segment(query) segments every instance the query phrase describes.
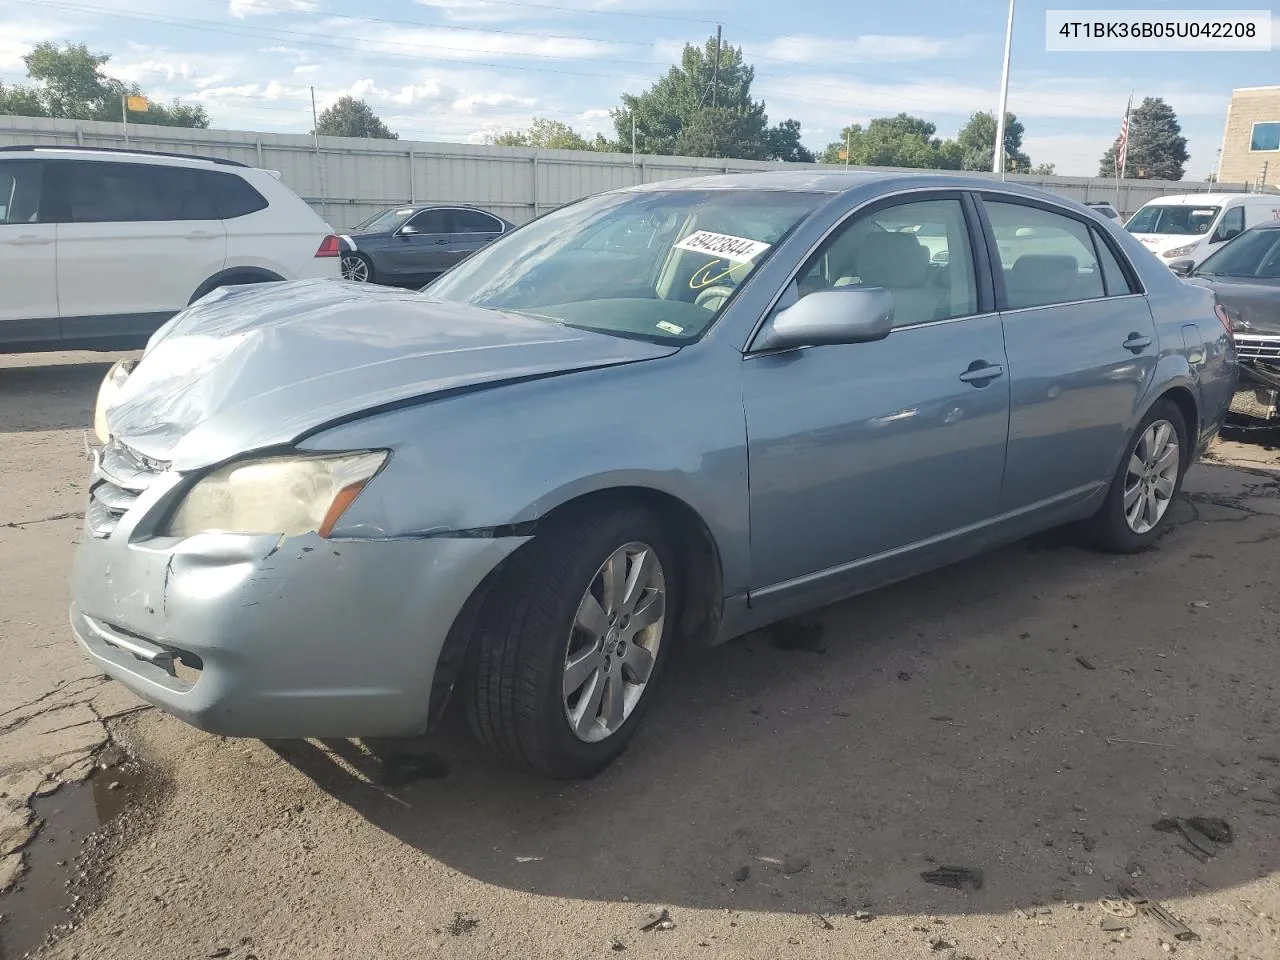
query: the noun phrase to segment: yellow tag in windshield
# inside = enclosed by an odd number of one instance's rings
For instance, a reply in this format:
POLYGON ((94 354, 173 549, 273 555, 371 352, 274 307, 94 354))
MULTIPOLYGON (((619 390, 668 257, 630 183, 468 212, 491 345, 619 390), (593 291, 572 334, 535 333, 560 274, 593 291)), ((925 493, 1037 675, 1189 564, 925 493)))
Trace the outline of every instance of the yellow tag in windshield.
POLYGON ((674 335, 679 335, 683 333, 683 327, 671 323, 664 320, 656 323, 657 328, 674 335))

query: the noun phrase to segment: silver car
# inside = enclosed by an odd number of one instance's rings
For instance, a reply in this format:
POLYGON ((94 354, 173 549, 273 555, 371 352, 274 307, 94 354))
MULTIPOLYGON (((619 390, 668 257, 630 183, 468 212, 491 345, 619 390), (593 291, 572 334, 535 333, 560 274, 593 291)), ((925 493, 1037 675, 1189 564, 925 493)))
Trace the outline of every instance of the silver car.
POLYGON ((90 658, 145 699, 198 727, 223 734, 274 738, 397 735, 428 730, 456 695, 481 740, 517 763, 557 778, 592 776, 621 752, 643 718, 672 647, 716 642, 1057 525, 1076 522, 1103 549, 1135 552, 1158 538, 1185 471, 1219 428, 1238 377, 1233 348, 1212 292, 1177 279, 1126 232, 1071 202, 1009 183, 928 175, 800 172, 713 177, 609 192, 554 211, 480 251, 420 293, 332 281, 217 290, 157 332, 139 363, 115 366, 102 387, 95 427, 101 440, 73 582, 72 627, 90 658))

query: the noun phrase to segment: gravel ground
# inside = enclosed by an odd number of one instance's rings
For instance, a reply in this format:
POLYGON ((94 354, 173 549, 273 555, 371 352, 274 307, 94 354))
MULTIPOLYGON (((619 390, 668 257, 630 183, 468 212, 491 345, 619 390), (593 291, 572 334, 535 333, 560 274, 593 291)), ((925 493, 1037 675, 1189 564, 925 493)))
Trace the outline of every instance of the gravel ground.
POLYGON ((11 960, 56 922, 68 922, 37 955, 49 958, 563 958, 625 956, 736 958, 1190 957, 1270 960, 1280 956, 1280 819, 1275 591, 1280 568, 1280 458, 1256 444, 1222 443, 1189 477, 1174 528, 1155 550, 1133 558, 1102 557, 1053 534, 820 612, 802 622, 681 658, 624 760, 590 784, 550 784, 507 772, 473 745, 458 724, 423 741, 367 746, 346 741, 270 743, 212 738, 147 708, 95 674, 73 646, 65 620, 66 582, 87 470, 82 433, 109 356, 65 354, 0 358, 0 882, 30 863, 0 907, 0 954, 11 960), (1121 883, 1159 901, 1201 939, 1181 942, 1149 916, 1129 919, 1126 931, 1103 931, 1099 902, 1121 883), (1234 842, 1189 841, 1152 828, 1160 818, 1223 817, 1234 842), (926 884, 921 874, 950 865, 981 870, 981 889, 926 884))

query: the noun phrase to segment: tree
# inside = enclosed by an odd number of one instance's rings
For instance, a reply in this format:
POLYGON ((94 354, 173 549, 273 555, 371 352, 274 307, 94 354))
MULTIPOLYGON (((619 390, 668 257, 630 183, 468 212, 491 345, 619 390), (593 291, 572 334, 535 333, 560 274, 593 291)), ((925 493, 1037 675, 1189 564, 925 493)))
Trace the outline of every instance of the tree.
POLYGON ((801 144, 800 121, 788 119, 766 131, 767 159, 790 162, 809 163, 815 162, 815 155, 801 144))
MULTIPOLYGON (((1147 97, 1130 115, 1129 136, 1125 176, 1138 179, 1179 180, 1184 176, 1185 164, 1188 158, 1187 139, 1183 136, 1174 111, 1162 98, 1147 97)), ((1119 136, 1101 158, 1099 176, 1113 177, 1117 174, 1116 166, 1119 141, 1119 136)))
MULTIPOLYGON (((535 117, 528 129, 507 131, 492 137, 489 141, 496 146, 530 147, 542 149, 585 150, 592 150, 597 148, 564 122, 535 117)), ((597 142, 604 139, 597 135, 597 142)))
MULTIPOLYGON (((68 44, 65 48, 47 42, 36 45, 24 58, 28 76, 36 85, 5 88, 0 84, 0 113, 88 120, 117 121, 122 119, 123 97, 144 95, 136 84, 127 84, 103 74, 102 70, 111 57, 107 54, 92 53, 85 44, 68 44)), ((168 107, 154 103, 146 113, 130 112, 129 121, 159 125, 203 128, 209 126, 209 118, 203 106, 184 106, 175 99, 168 107)))
POLYGON ((1029 172, 1034 175, 1045 176, 1052 176, 1056 174, 1056 164, 1048 162, 1043 162, 1032 167, 1029 172))
POLYGON ((864 166, 887 166, 911 168, 959 169, 962 159, 961 151, 955 141, 944 142, 934 136, 937 127, 931 122, 901 112, 897 117, 877 118, 871 120, 865 129, 859 124, 854 124, 841 131, 841 140, 830 143, 822 155, 823 163, 843 163, 847 144, 850 164, 864 166))
MULTIPOLYGON (((992 169, 995 157, 996 119, 992 112, 980 111, 972 114, 969 120, 958 134, 956 140, 962 151, 962 169, 987 171, 992 169)), ((1024 126, 1013 113, 1006 113, 1004 144, 1006 160, 1006 169, 1029 169, 1031 160, 1021 151, 1024 126)))
POLYGON ((392 132, 364 101, 345 94, 332 105, 320 113, 314 135, 376 139, 398 139, 398 135, 392 132))
POLYGON ((764 102, 751 99, 754 69, 745 62, 741 48, 720 44, 717 64, 717 39, 711 36, 702 47, 685 44, 679 65, 673 65, 663 77, 640 95, 623 95, 621 107, 612 111, 619 149, 630 150, 634 123, 638 153, 749 159, 800 159, 811 155, 801 146, 799 121, 787 120, 770 130, 764 102))

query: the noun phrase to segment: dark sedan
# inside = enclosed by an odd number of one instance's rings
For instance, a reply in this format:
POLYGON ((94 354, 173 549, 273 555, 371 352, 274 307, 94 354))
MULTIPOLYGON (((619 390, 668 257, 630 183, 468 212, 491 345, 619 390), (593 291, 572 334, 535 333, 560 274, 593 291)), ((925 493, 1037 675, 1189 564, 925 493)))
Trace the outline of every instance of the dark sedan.
POLYGON ((420 285, 434 278, 512 229, 511 223, 484 210, 463 205, 406 205, 387 209, 365 220, 342 237, 341 269, 343 278, 354 282, 374 282, 398 285, 420 285))
POLYGON ((1228 315, 1240 362, 1242 387, 1254 389, 1254 396, 1238 396, 1232 407, 1233 411, 1268 420, 1277 419, 1280 396, 1280 220, 1257 226, 1239 235, 1205 260, 1199 267, 1193 268, 1190 260, 1172 262, 1169 267, 1192 282, 1212 289, 1228 315))

